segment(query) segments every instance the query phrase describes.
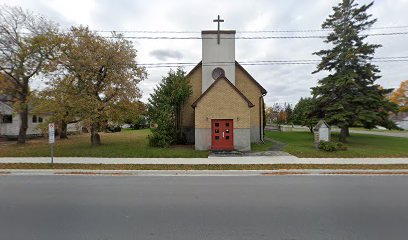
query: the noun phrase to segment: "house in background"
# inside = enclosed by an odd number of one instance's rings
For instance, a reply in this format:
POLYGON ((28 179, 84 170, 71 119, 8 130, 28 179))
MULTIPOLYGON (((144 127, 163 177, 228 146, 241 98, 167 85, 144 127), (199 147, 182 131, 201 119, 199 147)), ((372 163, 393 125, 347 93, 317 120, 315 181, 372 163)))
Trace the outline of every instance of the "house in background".
POLYGON ((267 92, 235 59, 235 37, 236 31, 221 31, 218 26, 218 31, 202 31, 202 61, 198 64, 188 73, 187 78, 192 88, 192 94, 185 103, 182 110, 182 131, 187 143, 195 143, 195 150, 231 150, 250 151, 251 143, 263 141, 263 113, 264 103, 263 98, 267 92))
MULTIPOLYGON (((14 108, 6 101, 0 101, 0 137, 12 139, 16 139, 18 138, 21 122, 20 116, 14 108)), ((52 114, 34 114, 29 111, 28 118, 28 128, 26 133, 28 137, 41 136, 44 134, 39 127, 40 124, 45 122, 52 114)), ((82 133, 82 122, 72 123, 68 124, 67 129, 68 134, 82 133)))
POLYGON ((389 118, 395 122, 397 126, 405 130, 408 130, 408 112, 401 112, 395 115, 393 115, 389 118))
MULTIPOLYGON (((11 105, 6 103, 7 102, 0 101, 0 136, 10 138, 17 138, 19 134, 19 131, 21 123, 21 119, 19 115, 11 105)), ((41 115, 33 114, 29 113, 28 118, 28 123, 27 136, 37 136, 42 135, 42 131, 38 128, 39 124, 43 123, 48 116, 44 114, 45 115, 41 115)))

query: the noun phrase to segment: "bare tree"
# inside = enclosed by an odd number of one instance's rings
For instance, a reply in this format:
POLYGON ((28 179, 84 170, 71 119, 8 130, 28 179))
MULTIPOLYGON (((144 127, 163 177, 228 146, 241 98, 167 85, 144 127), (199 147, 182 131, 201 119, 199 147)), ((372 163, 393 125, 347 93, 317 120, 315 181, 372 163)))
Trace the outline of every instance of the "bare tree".
POLYGON ((47 20, 41 16, 36 15, 31 12, 18 7, 14 7, 5 5, 0 5, 0 74, 7 76, 8 84, 2 86, 2 91, 8 95, 21 118, 21 124, 18 139, 18 143, 25 143, 28 124, 28 117, 30 96, 32 91, 30 87, 35 76, 44 71, 49 62, 49 60, 57 48, 58 44, 54 36, 57 31, 57 25, 47 20))

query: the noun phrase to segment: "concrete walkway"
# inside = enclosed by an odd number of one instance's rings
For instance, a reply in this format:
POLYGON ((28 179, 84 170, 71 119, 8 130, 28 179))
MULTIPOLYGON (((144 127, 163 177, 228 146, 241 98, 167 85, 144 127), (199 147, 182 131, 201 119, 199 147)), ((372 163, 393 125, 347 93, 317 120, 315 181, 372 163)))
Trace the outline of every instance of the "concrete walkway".
MULTIPOLYGON (((62 163, 67 164, 71 163, 76 164, 188 164, 192 165, 199 164, 207 165, 212 164, 408 164, 408 158, 298 158, 294 156, 248 156, 246 157, 221 157, 199 158, 90 158, 86 157, 82 158, 68 157, 58 157, 54 158, 54 163, 62 163)), ((6 157, 4 158, 0 158, 0 163, 50 163, 51 159, 48 157, 31 157, 27 158, 13 157, 6 157)))

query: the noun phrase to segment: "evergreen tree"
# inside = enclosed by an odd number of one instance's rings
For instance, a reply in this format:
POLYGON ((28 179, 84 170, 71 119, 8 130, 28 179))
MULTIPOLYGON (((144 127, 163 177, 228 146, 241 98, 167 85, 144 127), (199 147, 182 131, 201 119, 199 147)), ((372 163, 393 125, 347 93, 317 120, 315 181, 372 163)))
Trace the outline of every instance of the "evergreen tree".
POLYGON ((299 125, 308 127, 311 133, 313 133, 313 128, 317 123, 319 118, 317 117, 318 115, 316 107, 316 100, 312 98, 308 97, 310 98, 301 98, 298 103, 294 107, 292 115, 292 119, 293 123, 299 125))
POLYGON ((284 105, 285 109, 284 112, 285 110, 286 116, 286 124, 292 124, 293 122, 293 110, 291 104, 288 103, 284 105))
POLYGON ((149 135, 149 144, 152 146, 163 147, 167 147, 177 142, 182 142, 182 107, 184 102, 192 93, 191 87, 188 83, 188 81, 185 77, 185 71, 179 67, 176 71, 170 70, 167 76, 163 77, 162 81, 150 96, 148 103, 148 113, 150 120, 158 126, 152 129, 152 135, 149 135))
POLYGON ((325 21, 322 25, 322 29, 330 29, 331 31, 324 42, 330 44, 333 48, 313 53, 321 57, 321 61, 314 73, 322 71, 329 71, 329 76, 319 80, 317 87, 312 88, 312 93, 326 121, 330 124, 339 126, 341 130, 339 137, 340 141, 345 142, 349 127, 355 125, 372 128, 385 122, 388 117, 388 112, 395 109, 395 105, 389 102, 385 97, 391 90, 383 88, 374 82, 381 77, 378 74, 380 71, 377 66, 371 63, 375 50, 382 46, 377 44, 370 44, 365 41, 367 35, 363 32, 369 28, 377 21, 366 11, 374 4, 372 3, 360 6, 353 0, 344 0, 333 8, 333 13, 325 21))

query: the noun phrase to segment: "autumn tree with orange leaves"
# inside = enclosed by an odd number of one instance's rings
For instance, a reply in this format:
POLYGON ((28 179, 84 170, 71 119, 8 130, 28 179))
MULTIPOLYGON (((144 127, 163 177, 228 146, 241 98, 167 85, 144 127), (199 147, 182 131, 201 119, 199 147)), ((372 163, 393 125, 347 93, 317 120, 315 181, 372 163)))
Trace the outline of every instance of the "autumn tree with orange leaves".
POLYGON ((404 80, 406 81, 401 82, 400 87, 392 92, 390 97, 389 100, 395 103, 400 107, 400 111, 408 111, 408 80, 404 80))

